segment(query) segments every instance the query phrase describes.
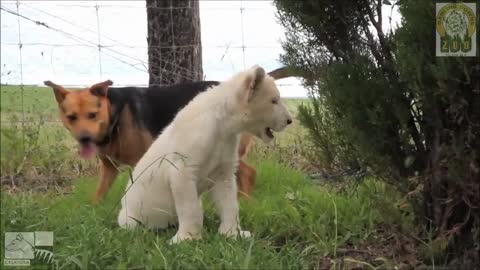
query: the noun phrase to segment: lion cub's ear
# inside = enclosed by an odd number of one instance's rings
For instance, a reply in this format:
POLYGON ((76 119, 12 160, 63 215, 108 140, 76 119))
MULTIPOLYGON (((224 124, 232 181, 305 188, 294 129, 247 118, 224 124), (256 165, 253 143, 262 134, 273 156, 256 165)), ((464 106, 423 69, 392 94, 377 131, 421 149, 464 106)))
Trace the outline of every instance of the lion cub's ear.
POLYGON ((243 99, 247 102, 250 102, 256 95, 259 90, 259 85, 262 83, 266 76, 266 74, 265 70, 261 67, 257 65, 256 65, 244 72, 244 77, 242 80, 242 88, 246 91, 241 95, 245 98, 243 99))

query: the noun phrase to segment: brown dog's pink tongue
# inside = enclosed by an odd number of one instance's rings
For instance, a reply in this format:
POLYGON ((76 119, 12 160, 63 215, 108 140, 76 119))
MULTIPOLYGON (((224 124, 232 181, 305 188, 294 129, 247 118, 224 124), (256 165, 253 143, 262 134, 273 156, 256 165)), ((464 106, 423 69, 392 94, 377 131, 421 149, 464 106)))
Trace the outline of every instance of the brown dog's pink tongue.
POLYGON ((81 145, 80 144, 79 154, 82 158, 87 159, 93 157, 96 153, 96 146, 92 143, 87 143, 89 144, 81 145))

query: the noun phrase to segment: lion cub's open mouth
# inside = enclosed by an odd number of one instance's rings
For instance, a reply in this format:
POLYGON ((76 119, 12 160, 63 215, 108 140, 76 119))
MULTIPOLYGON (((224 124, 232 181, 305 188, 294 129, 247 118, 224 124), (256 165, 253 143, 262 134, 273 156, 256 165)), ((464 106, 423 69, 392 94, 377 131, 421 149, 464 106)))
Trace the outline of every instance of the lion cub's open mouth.
POLYGON ((267 127, 265 130, 266 135, 271 139, 275 138, 274 137, 273 130, 271 128, 267 127))

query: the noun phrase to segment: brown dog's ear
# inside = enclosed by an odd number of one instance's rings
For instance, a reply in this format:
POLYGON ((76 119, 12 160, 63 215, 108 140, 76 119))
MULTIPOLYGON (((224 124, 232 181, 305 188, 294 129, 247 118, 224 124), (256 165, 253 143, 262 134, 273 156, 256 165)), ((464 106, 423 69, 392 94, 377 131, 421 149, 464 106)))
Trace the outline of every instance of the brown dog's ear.
POLYGON ((58 104, 62 103, 65 98, 65 97, 69 92, 66 90, 61 86, 54 83, 50 81, 44 81, 44 83, 45 85, 51 87, 53 90, 58 104))
POLYGON ((99 96, 105 96, 107 95, 107 91, 109 86, 113 85, 113 83, 111 80, 109 80, 95 84, 90 87, 90 91, 92 95, 99 96))
POLYGON ((257 65, 255 65, 247 71, 247 75, 244 82, 246 87, 248 91, 248 94, 247 101, 250 101, 255 96, 258 91, 258 85, 265 79, 266 75, 266 74, 265 70, 261 67, 257 65))

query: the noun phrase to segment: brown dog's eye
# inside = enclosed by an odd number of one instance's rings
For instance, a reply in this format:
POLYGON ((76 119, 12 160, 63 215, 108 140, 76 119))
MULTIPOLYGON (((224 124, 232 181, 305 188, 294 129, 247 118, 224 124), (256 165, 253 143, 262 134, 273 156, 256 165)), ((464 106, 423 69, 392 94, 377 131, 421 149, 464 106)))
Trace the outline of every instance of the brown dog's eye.
POLYGON ((89 119, 93 119, 96 118, 97 113, 95 112, 90 112, 89 114, 88 112, 88 117, 89 119))
POLYGON ((70 115, 67 116, 67 117, 70 122, 75 122, 73 121, 77 120, 77 116, 74 114, 70 115))

